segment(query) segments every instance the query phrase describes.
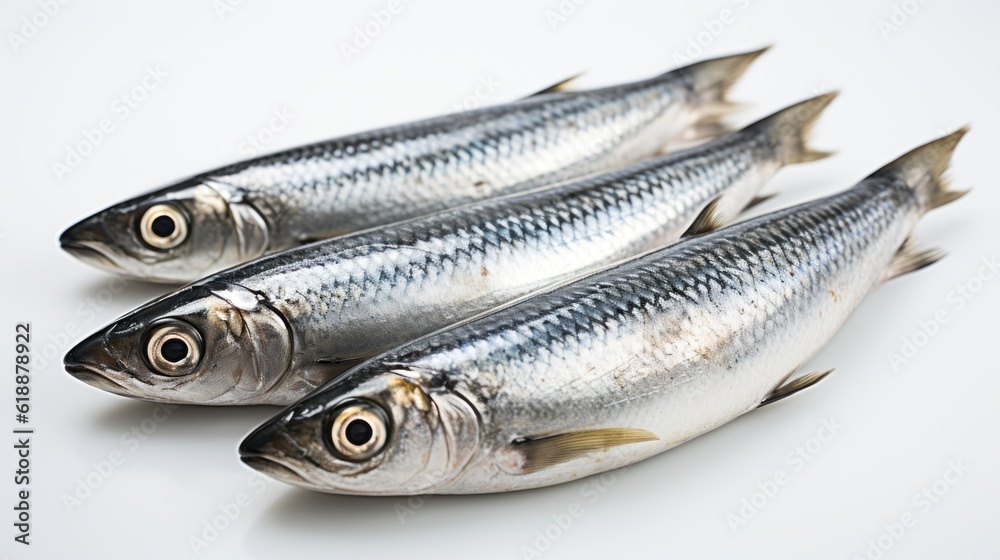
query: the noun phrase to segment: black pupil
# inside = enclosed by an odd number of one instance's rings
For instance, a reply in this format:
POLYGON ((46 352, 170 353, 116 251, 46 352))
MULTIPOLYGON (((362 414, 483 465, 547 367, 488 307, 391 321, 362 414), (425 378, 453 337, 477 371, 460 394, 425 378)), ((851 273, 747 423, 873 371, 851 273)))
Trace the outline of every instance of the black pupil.
POLYGON ((348 424, 345 431, 346 438, 352 445, 360 446, 369 442, 373 434, 372 428, 366 421, 355 419, 348 424))
POLYGON ((161 347, 160 352, 163 358, 172 363, 176 363, 187 357, 189 349, 187 344, 179 339, 173 338, 164 342, 161 347))
POLYGON ((162 215, 155 218, 152 222, 151 229, 154 234, 160 237, 168 237, 174 233, 176 226, 174 220, 168 216, 162 215))

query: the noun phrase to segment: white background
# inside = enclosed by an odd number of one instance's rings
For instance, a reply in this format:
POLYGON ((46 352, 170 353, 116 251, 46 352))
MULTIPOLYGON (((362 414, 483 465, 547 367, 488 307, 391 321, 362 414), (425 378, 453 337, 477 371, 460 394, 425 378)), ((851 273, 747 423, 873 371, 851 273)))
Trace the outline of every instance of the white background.
MULTIPOLYGON (((206 539, 203 558, 532 557, 529 546, 547 558, 704 556, 862 558, 889 525, 911 512, 914 522, 902 535, 882 537, 885 558, 997 557, 999 378, 996 357, 1000 278, 979 280, 981 263, 1000 254, 998 167, 998 5, 992 2, 916 0, 644 2, 591 0, 576 6, 559 0, 486 2, 399 0, 402 10, 349 62, 342 49, 387 1, 325 2, 248 0, 219 15, 220 2, 71 2, 16 49, 9 41, 41 7, 33 0, 2 4, 2 183, 6 202, 0 228, 3 305, 0 362, 13 362, 15 322, 31 321, 34 339, 31 548, 13 543, 14 452, 7 443, 0 452, 0 558, 194 558, 191 537, 206 539), (643 78, 671 68, 700 40, 704 55, 722 55, 773 44, 734 91, 750 107, 736 118, 745 123, 781 106, 832 88, 844 90, 814 133, 818 148, 840 150, 835 158, 783 171, 768 189, 782 194, 762 211, 841 190, 904 151, 968 122, 974 126, 953 160, 953 182, 973 194, 929 215, 918 228, 921 241, 950 251, 945 261, 879 288, 805 370, 837 368, 818 388, 742 418, 706 436, 609 477, 514 494, 416 500, 319 495, 261 480, 236 459, 240 438, 275 410, 179 408, 163 421, 155 406, 112 396, 78 382, 61 370, 61 358, 69 345, 166 288, 134 282, 126 287, 61 253, 55 240, 62 229, 98 208, 197 172, 245 157, 240 144, 268 127, 273 110, 291 112, 291 122, 266 146, 269 151, 452 110, 487 80, 498 84, 481 102, 502 104, 584 70, 583 86, 643 78), (115 128, 70 173, 57 177, 52 166, 105 117, 115 128), (149 65, 167 74, 124 118, 114 103, 141 82, 149 65), (951 461, 969 468, 929 509, 913 496, 943 477, 951 461), (238 517, 215 536, 204 528, 245 493, 238 517), (921 344, 914 357, 894 370, 889 354, 902 351, 904 336, 921 344), (843 426, 826 443, 814 441, 826 418, 843 426), (785 481, 771 497, 753 496, 781 471, 785 481), (961 307, 952 290, 965 283, 979 291, 961 307), (928 336, 916 333, 937 315, 948 320, 928 336), (583 512, 564 529, 553 524, 570 509, 583 512), (806 462, 788 456, 804 445, 815 451, 806 462), (100 465, 111 457, 122 458, 111 473, 100 465), (764 504, 754 512, 742 500, 764 504)), ((0 428, 14 428, 12 375, 0 378, 0 428)))

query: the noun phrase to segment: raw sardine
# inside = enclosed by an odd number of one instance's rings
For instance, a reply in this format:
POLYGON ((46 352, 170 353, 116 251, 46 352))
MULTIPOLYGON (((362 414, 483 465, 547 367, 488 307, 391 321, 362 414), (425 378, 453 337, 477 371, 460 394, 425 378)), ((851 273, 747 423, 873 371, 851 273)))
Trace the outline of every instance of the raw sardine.
POLYGON ((804 133, 833 95, 825 95, 801 103, 701 147, 653 159, 619 171, 553 187, 484 202, 275 254, 214 275, 131 312, 74 348, 64 359, 70 374, 113 393, 160 401, 205 404, 290 404, 347 368, 397 345, 558 282, 675 240, 708 204, 720 219, 729 220, 752 201, 761 185, 783 165, 822 157, 805 145, 804 133))
POLYGON ((641 160, 686 131, 712 125, 731 108, 724 95, 760 51, 697 63, 647 80, 586 91, 544 93, 517 102, 356 134, 248 160, 211 171, 110 207, 72 226, 59 238, 63 249, 91 265, 145 280, 174 283, 192 281, 214 271, 301 244, 400 221, 468 203, 544 185, 641 160))
POLYGON ((394 349, 355 368, 271 420, 247 437, 239 450, 245 463, 281 480, 311 489, 350 494, 477 493, 517 490, 560 483, 623 466, 653 456, 818 381, 826 372, 795 376, 795 372, 830 339, 868 292, 887 280, 934 262, 942 255, 907 241, 921 215, 964 194, 948 189, 941 177, 963 130, 913 150, 845 192, 715 231, 630 260, 394 349))

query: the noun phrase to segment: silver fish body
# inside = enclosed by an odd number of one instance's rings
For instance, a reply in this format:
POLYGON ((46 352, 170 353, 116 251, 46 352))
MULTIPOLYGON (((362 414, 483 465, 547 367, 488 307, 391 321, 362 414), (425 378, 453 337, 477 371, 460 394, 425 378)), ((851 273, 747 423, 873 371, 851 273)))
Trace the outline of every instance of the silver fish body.
POLYGON ((846 192, 751 220, 644 255, 399 347, 361 365, 322 388, 249 435, 240 448, 246 463, 286 482, 321 491, 356 494, 478 493, 517 490, 554 484, 631 464, 701 435, 784 393, 788 377, 831 338, 862 298, 884 280, 930 263, 940 256, 904 243, 923 213, 962 194, 947 190, 940 178, 961 131, 913 151, 846 192))
POLYGON ((151 281, 185 282, 254 258, 309 242, 396 222, 480 200, 529 189, 640 160, 699 123, 714 122, 728 107, 725 92, 759 52, 700 62, 644 81, 586 91, 548 93, 507 104, 366 132, 264 156, 211 171, 169 187, 108 208, 69 228, 60 239, 63 248, 94 266, 151 281))
POLYGON ((116 393, 162 401, 208 404, 290 404, 351 366, 402 343, 513 300, 548 285, 640 253, 677 238, 709 202, 720 219, 731 219, 752 200, 763 183, 783 165, 818 157, 805 145, 804 132, 834 96, 825 95, 794 105, 742 130, 681 153, 662 156, 618 171, 553 187, 491 200, 282 252, 214 275, 134 311, 75 347, 66 357, 67 370, 83 380, 116 393), (197 356, 178 366, 168 361, 159 344, 172 337, 188 342, 197 356))

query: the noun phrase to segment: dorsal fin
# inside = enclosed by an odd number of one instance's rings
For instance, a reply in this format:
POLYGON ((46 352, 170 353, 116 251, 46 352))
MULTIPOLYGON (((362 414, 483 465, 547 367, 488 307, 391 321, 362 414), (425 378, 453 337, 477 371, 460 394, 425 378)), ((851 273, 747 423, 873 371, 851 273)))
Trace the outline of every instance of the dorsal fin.
POLYGON ((946 255, 945 251, 935 248, 921 248, 911 238, 906 239, 894 257, 882 278, 883 282, 910 272, 915 271, 935 263, 946 255))
POLYGON ((551 93, 566 91, 572 83, 580 77, 583 73, 578 73, 536 92, 525 97, 528 98, 551 93))
POLYGON ((794 394, 815 384, 831 373, 833 369, 820 372, 814 372, 800 376, 791 381, 787 381, 777 388, 757 406, 758 408, 776 402, 794 394))
POLYGON ((721 195, 709 202, 681 237, 685 238, 703 235, 724 226, 724 220, 719 214, 718 206, 721 199, 721 195))

